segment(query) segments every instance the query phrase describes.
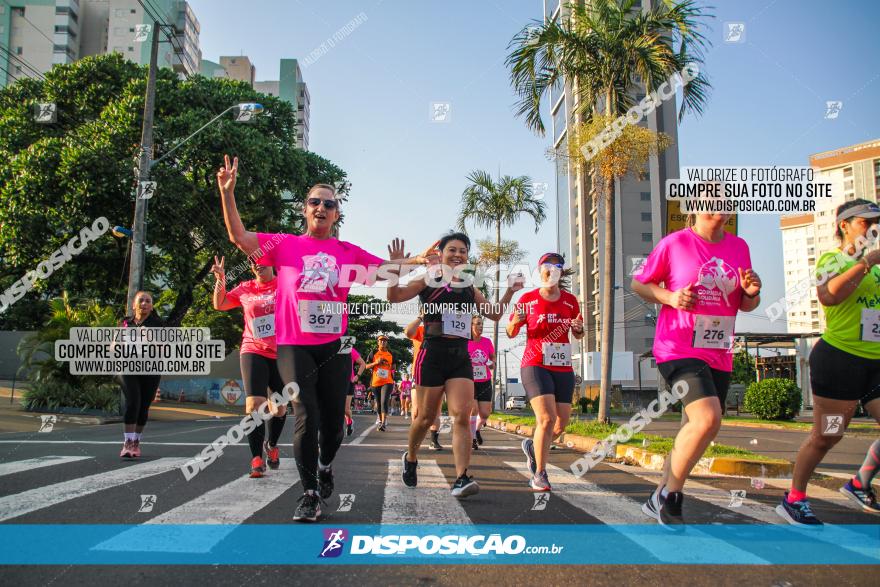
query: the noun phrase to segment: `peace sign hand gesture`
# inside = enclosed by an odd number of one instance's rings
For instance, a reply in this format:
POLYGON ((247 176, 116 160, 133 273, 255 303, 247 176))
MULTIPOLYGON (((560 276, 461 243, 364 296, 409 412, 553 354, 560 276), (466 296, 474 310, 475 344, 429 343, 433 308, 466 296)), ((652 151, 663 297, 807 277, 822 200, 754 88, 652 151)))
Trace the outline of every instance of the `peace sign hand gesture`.
POLYGON ((214 263, 211 269, 211 271, 215 276, 217 280, 221 281, 225 280, 225 270, 224 266, 225 260, 225 255, 218 260, 217 256, 214 256, 214 263))
POLYGON ((238 157, 234 158, 230 165, 230 159, 228 155, 224 155, 224 165, 219 168, 217 175, 218 184, 221 194, 232 193, 236 184, 238 168, 238 157))

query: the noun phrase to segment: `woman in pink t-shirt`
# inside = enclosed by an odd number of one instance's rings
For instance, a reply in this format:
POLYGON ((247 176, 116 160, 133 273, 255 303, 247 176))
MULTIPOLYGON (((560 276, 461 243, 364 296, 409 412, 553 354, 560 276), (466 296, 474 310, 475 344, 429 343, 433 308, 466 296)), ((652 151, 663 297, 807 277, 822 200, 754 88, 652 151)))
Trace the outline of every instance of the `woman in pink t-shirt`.
POLYGON ((723 230, 730 214, 698 214, 689 218, 689 226, 662 238, 632 281, 632 290, 648 303, 661 304, 653 347, 658 370, 666 385, 682 398, 683 412, 682 426, 675 440, 675 448, 667 459, 664 474, 656 490, 642 507, 642 511, 663 525, 682 526, 682 489, 691 470, 720 430, 722 411, 729 386, 733 362, 733 344, 735 320, 739 311, 750 312, 760 304, 761 280, 752 268, 748 244, 742 239, 723 230))
POLYGON ((474 378, 474 402, 470 420, 473 450, 478 450, 483 441, 480 429, 485 426, 492 409, 492 376, 491 369, 494 365, 496 359, 495 352, 491 339, 482 336, 484 319, 478 315, 474 315, 471 322, 472 336, 468 343, 468 350, 471 360, 474 378))
MULTIPOLYGON (((246 413, 250 414, 259 409, 268 399, 268 388, 281 395, 283 385, 277 366, 277 356, 274 330, 275 326, 274 314, 277 281, 271 266, 250 263, 251 270, 256 278, 242 282, 231 291, 226 292, 225 256, 218 260, 216 256, 212 270, 216 279, 213 297, 213 308, 223 312, 242 306, 244 313, 244 328, 240 351, 240 365, 246 397, 246 413)), ((265 444, 268 467, 276 470, 280 464, 280 457, 277 445, 286 420, 286 405, 275 405, 270 402, 270 411, 274 416, 268 420, 268 439, 265 444)), ((261 419, 258 426, 248 434, 248 441, 252 455, 250 478, 261 478, 266 469, 263 457, 264 440, 267 436, 265 423, 261 419)))
POLYGON ((295 457, 304 493, 293 516, 294 521, 316 521, 321 515, 320 503, 332 494, 334 484, 331 464, 344 436, 345 398, 351 371, 351 357, 340 353, 342 336, 346 331, 348 322, 346 303, 349 289, 355 283, 363 284, 394 275, 401 265, 427 264, 426 254, 409 257, 405 254, 403 242, 395 239, 388 248, 392 261, 385 261, 353 244, 333 238, 333 227, 341 216, 335 187, 325 184, 316 184, 306 194, 303 210, 306 229, 303 235, 260 233, 245 230, 237 210, 234 192, 238 169, 238 158, 231 162, 227 154, 217 176, 225 222, 230 240, 257 263, 274 266, 278 281, 275 311, 275 329, 279 372, 286 387, 291 386, 295 421, 293 444, 295 457))

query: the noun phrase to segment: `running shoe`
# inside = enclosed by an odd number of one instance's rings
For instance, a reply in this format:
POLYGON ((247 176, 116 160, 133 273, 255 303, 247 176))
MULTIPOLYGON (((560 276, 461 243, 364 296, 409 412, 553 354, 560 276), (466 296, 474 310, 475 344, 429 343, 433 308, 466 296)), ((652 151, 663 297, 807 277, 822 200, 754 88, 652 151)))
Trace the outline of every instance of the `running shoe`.
POLYGON ((135 439, 137 440, 132 441, 130 453, 132 458, 137 458, 141 457, 141 453, 139 445, 139 440, 135 439))
POLYGON ((682 513, 683 496, 682 492, 669 492, 666 497, 659 495, 659 520, 660 524, 674 530, 682 530, 684 525, 682 513))
POLYGON ((531 438, 527 438, 522 441, 521 448, 527 459, 527 466, 533 477, 537 474, 537 467, 534 452, 533 441, 531 438))
POLYGON ((647 501, 641 507, 643 513, 659 522, 659 489, 655 489, 647 501))
POLYGON ((880 505, 878 505, 876 497, 872 490, 866 491, 862 489, 855 488, 850 479, 839 491, 849 498, 865 511, 871 513, 880 513, 880 505))
POLYGON ((458 478, 457 478, 452 488, 451 493, 453 497, 460 499, 479 493, 479 486, 472 476, 468 476, 466 472, 458 478))
POLYGON ((535 491, 551 491, 551 487, 546 471, 542 471, 537 474, 532 476, 529 483, 531 489, 535 491))
POLYGON ((385 432, 386 430, 386 424, 384 423, 382 423, 378 428, 379 431, 381 431, 385 432))
POLYGON ((293 516, 293 521, 312 522, 316 522, 321 515, 321 498, 315 492, 306 491, 298 500, 299 504, 296 509, 293 516))
POLYGON ((479 444, 476 438, 472 439, 472 450, 474 450, 475 451, 480 449, 479 444))
POLYGON ((131 458, 132 456, 131 451, 132 441, 125 439, 123 447, 120 453, 120 457, 125 458, 131 458))
POLYGON ((682 510, 683 494, 680 492, 669 492, 666 497, 663 497, 659 488, 656 488, 646 503, 642 505, 642 512, 658 521, 661 525, 672 530, 678 530, 683 529, 684 523, 682 515, 682 510))
POLYGON ((477 429, 475 433, 475 436, 477 441, 480 446, 484 443, 481 433, 479 429, 477 429))
POLYGON ((329 467, 325 469, 318 468, 318 491, 321 499, 325 500, 332 495, 334 487, 334 479, 332 471, 332 468, 329 467))
POLYGON ((263 459, 259 456, 252 457, 251 465, 251 469, 250 478, 260 478, 264 476, 265 468, 263 459))
POLYGON ((443 450, 443 447, 440 445, 438 436, 431 439, 430 447, 432 450, 439 451, 443 450))
POLYGON ((271 448, 266 442, 265 447, 267 458, 266 457, 267 464, 270 469, 278 469, 280 464, 280 449, 276 446, 271 448))
POLYGON ((353 420, 349 419, 346 424, 346 432, 347 436, 351 436, 353 432, 353 420))
POLYGON ((824 525, 813 513, 809 501, 805 498, 790 504, 787 499, 789 492, 786 490, 782 502, 775 509, 776 513, 792 525, 808 527, 819 527, 824 525))
POLYGON ((411 462, 407 460, 408 451, 404 451, 402 458, 402 480, 407 487, 417 487, 417 462, 411 462))

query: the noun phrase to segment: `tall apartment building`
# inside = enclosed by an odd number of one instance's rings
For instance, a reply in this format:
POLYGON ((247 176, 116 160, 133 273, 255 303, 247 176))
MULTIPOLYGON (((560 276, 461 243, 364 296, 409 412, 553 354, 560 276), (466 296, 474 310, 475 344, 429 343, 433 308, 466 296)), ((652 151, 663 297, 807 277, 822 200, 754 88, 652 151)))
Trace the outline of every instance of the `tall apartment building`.
POLYGON ((247 56, 221 56, 219 64, 226 72, 229 79, 241 81, 253 86, 255 81, 256 69, 247 56))
MULTIPOLYGON (((136 0, 3 0, 0 4, 0 42, 8 51, 0 50, 0 86, 4 86, 22 77, 35 77, 46 72, 55 64, 69 63, 86 56, 118 51, 127 58, 141 64, 149 64, 150 52, 149 38, 142 42, 135 42, 136 26, 154 22, 136 0)), ((170 67, 180 73, 189 75, 198 72, 201 59, 199 44, 200 25, 188 3, 183 0, 153 0, 148 4, 158 12, 157 16, 172 27, 168 32, 175 40, 175 44, 166 43, 160 44, 158 63, 160 67, 170 67)))
MULTIPOLYGON (((626 386, 636 385, 640 372, 642 384, 649 387, 657 380, 656 363, 652 360, 643 360, 639 357, 652 349, 656 319, 654 307, 643 303, 629 288, 633 269, 644 260, 662 236, 667 212, 664 188, 667 179, 677 178, 679 173, 676 103, 674 96, 639 123, 653 131, 667 133, 672 139, 672 147, 650 160, 644 173, 617 181, 615 206, 616 222, 616 284, 613 292, 604 292, 602 286, 605 243, 604 216, 598 205, 601 187, 593 184, 590 176, 560 161, 556 170, 557 246, 574 269, 573 292, 583 305, 586 334, 583 345, 583 353, 600 352, 601 327, 600 316, 602 295, 615 295, 614 336, 614 352, 631 352, 633 380, 614 380, 626 386)), ((568 130, 578 98, 572 89, 577 80, 568 80, 551 89, 552 138, 555 150, 566 151, 568 130)), ((545 19, 566 18, 564 1, 545 0, 545 19)), ((589 358, 573 351, 574 369, 579 372, 581 362, 590 365, 589 358)), ((644 0, 635 8, 645 10, 653 0, 644 0)), ((643 90, 635 96, 636 103, 645 95, 643 90)))
POLYGON ((255 69, 247 56, 237 56, 235 57, 220 57, 220 63, 202 60, 201 65, 201 73, 207 77, 218 77, 239 80, 247 83, 259 92, 279 98, 288 102, 294 107, 297 113, 297 147, 308 151, 309 141, 310 97, 307 85, 303 80, 301 69, 296 59, 281 59, 279 69, 279 80, 255 81, 255 69))
MULTIPOLYGON (((816 171, 816 176, 831 184, 832 199, 818 200, 815 213, 787 216, 780 219, 783 241, 785 291, 792 290, 815 274, 816 262, 822 254, 837 247, 838 242, 834 236, 835 228, 835 208, 844 202, 859 198, 880 202, 880 138, 871 141, 811 155, 809 163, 816 171)), ((791 333, 819 332, 825 329, 824 315, 819 306, 815 288, 811 286, 807 295, 789 298, 786 312, 787 328, 791 333)))

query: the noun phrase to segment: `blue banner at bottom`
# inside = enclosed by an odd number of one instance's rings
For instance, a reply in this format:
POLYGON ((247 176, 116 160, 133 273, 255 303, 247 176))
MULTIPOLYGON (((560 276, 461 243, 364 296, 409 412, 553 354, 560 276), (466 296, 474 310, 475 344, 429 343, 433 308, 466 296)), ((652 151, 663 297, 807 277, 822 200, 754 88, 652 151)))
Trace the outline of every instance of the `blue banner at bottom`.
POLYGON ((880 565, 880 525, 827 525, 819 529, 764 525, 692 525, 677 533, 656 525, 327 525, 73 525, 0 525, 0 540, 5 546, 0 553, 0 565, 195 565, 434 564, 625 564, 848 565, 880 565))

